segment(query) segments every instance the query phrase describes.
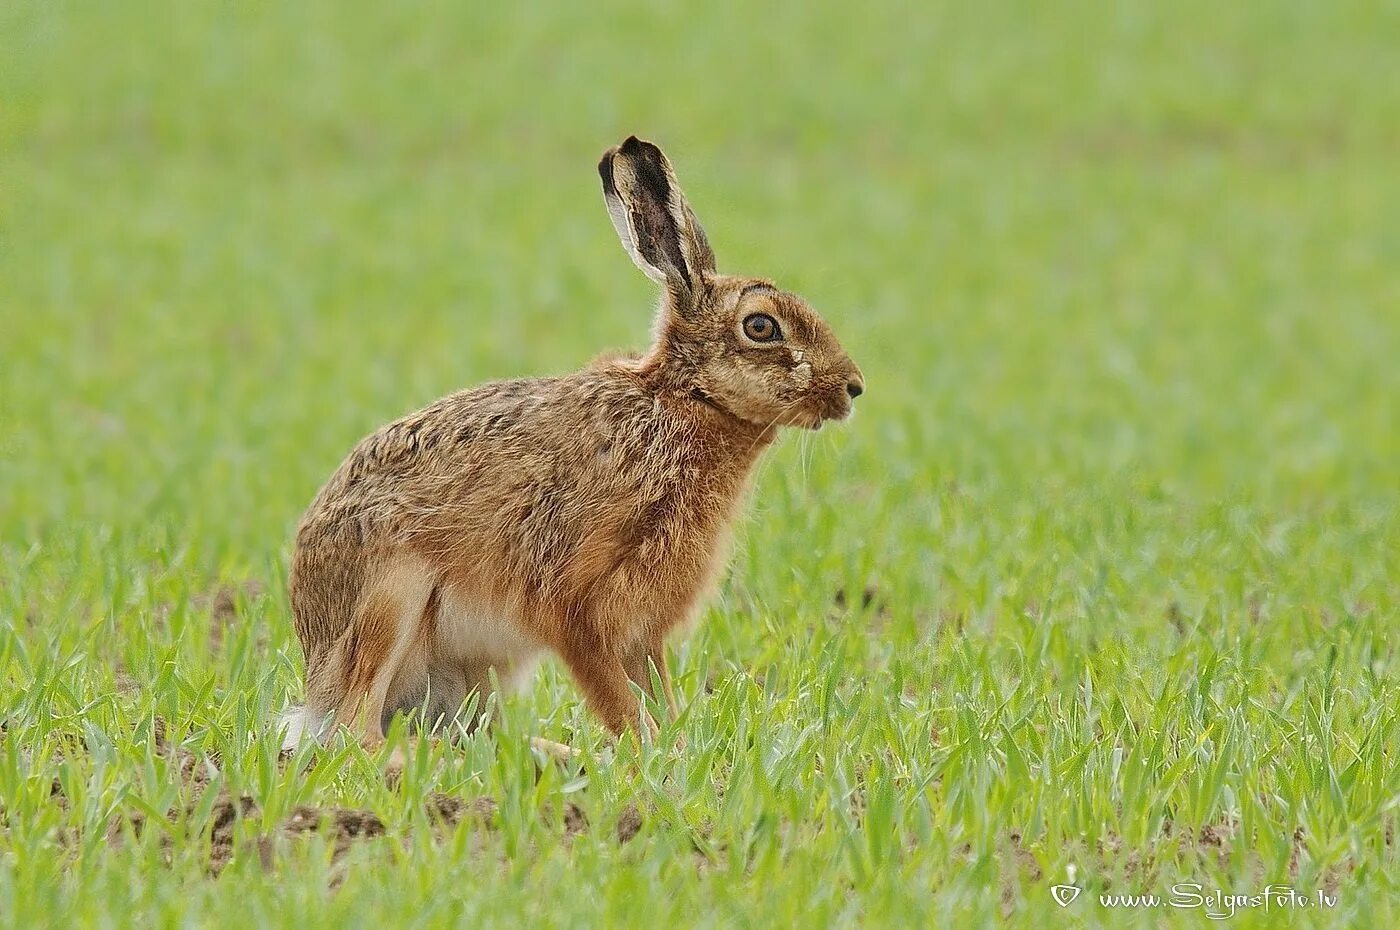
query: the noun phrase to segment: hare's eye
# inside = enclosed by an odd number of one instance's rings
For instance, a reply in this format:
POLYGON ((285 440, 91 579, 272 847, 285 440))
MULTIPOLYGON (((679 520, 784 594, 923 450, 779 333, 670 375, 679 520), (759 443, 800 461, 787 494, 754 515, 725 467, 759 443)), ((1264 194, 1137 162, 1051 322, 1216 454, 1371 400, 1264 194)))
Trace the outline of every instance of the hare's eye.
POLYGON ((748 316, 743 323, 743 329, 746 336, 756 342, 770 342, 781 338, 781 333, 775 320, 770 315, 758 313, 748 316))

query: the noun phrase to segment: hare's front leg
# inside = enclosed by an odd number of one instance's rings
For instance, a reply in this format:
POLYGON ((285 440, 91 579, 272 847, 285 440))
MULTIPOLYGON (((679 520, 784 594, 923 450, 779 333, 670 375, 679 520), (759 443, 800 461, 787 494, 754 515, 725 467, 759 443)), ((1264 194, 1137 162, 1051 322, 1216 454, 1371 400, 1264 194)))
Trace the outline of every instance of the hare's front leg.
POLYGON ((614 735, 620 735, 630 725, 635 725, 638 718, 639 706, 635 696, 630 689, 629 678, 619 657, 614 654, 589 648, 588 644, 571 641, 561 651, 562 657, 583 693, 590 708, 614 735))
POLYGON ((615 735, 620 735, 626 728, 636 726, 640 719, 650 735, 655 735, 658 727, 649 714, 644 715, 631 685, 633 681, 646 692, 652 689, 650 668, 654 663, 662 682, 662 694, 656 696, 674 710, 674 704, 662 641, 659 637, 630 648, 618 650, 599 636, 575 633, 565 639, 562 656, 594 712, 615 735))
POLYGON ((677 709, 665 652, 664 638, 658 634, 635 646, 623 657, 623 664, 628 678, 642 689, 644 693, 651 693, 657 702, 663 704, 671 718, 675 716, 677 709), (661 693, 653 693, 652 665, 656 670, 661 686, 661 693))

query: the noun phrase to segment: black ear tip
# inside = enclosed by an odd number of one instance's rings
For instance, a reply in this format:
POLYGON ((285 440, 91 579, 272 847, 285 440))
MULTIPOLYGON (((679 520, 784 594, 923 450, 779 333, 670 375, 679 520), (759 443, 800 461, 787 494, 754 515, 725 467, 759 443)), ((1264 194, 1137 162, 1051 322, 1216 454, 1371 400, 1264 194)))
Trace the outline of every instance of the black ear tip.
POLYGON ((657 161, 664 160, 664 156, 660 148, 654 143, 639 138, 634 135, 630 135, 617 150, 623 155, 630 158, 642 158, 657 161))

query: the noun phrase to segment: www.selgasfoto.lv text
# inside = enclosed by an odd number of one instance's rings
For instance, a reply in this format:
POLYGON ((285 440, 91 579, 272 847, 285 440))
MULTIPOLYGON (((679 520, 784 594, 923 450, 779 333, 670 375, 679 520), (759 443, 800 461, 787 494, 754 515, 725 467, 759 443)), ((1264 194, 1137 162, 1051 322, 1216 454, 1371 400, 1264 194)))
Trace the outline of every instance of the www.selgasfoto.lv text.
POLYGON ((1115 908, 1146 908, 1169 907, 1180 909, 1203 909, 1207 918, 1224 919, 1232 916, 1240 909, 1262 909, 1335 908, 1339 895, 1330 895, 1319 889, 1311 893, 1304 893, 1286 885, 1268 885, 1262 891, 1251 893, 1231 893, 1218 889, 1208 890, 1199 883, 1186 882, 1172 885, 1165 896, 1153 894, 1099 894, 1100 906, 1115 908))

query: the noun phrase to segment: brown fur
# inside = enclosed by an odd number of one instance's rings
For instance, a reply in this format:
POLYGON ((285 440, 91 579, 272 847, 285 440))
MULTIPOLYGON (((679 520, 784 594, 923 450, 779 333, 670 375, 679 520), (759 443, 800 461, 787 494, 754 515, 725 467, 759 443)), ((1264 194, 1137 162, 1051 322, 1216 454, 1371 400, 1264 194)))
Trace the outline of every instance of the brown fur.
POLYGON ((664 650, 665 636, 692 616, 723 568, 729 531, 752 467, 782 425, 817 427, 826 419, 845 417, 862 379, 825 322, 800 299, 758 279, 717 275, 711 250, 660 149, 633 138, 606 153, 600 168, 607 204, 625 248, 648 274, 665 285, 653 346, 645 355, 601 358, 582 371, 560 377, 495 382, 454 394, 380 429, 357 446, 316 497, 299 526, 290 582, 292 606, 307 665, 307 706, 291 738, 330 722, 355 724, 368 742, 381 738, 383 722, 395 711, 424 707, 432 719, 452 718, 469 692, 486 690, 492 668, 504 685, 523 676, 539 653, 552 652, 563 658, 593 710, 614 733, 648 719, 642 715, 630 683, 649 689, 654 665, 668 706, 674 707, 664 650), (785 338, 760 345, 746 338, 742 321, 755 312, 773 316, 785 338))

